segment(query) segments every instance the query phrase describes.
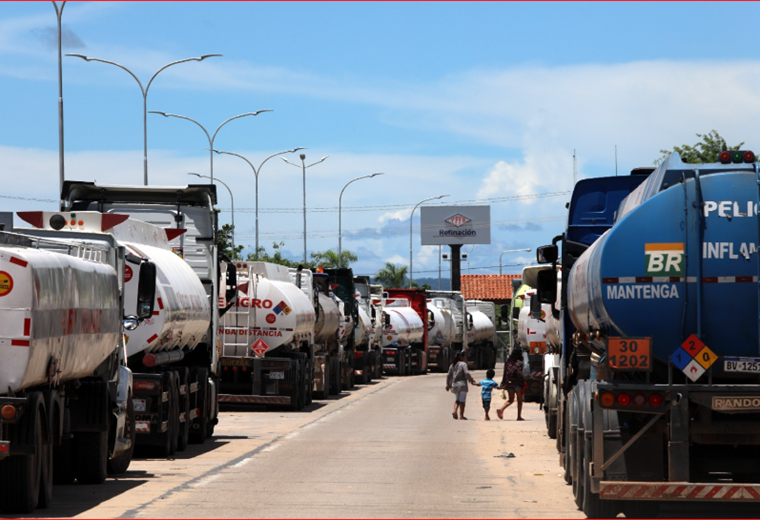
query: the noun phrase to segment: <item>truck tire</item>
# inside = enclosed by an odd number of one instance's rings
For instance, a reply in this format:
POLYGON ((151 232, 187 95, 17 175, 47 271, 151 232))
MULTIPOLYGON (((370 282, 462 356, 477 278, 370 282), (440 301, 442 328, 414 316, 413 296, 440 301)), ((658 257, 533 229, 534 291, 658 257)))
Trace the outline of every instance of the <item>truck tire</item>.
POLYGON ((605 518, 615 518, 622 509, 622 505, 620 501, 614 500, 602 500, 598 494, 591 492, 591 464, 593 446, 592 439, 584 439, 583 471, 584 475, 583 496, 583 503, 582 510, 587 517, 592 519, 605 518))
POLYGON ((125 435, 127 435, 131 442, 130 448, 118 456, 109 460, 107 468, 108 474, 120 474, 126 472, 132 460, 136 443, 135 415, 132 395, 127 400, 127 406, 125 422, 125 435))
POLYGON ((339 395, 341 391, 341 387, 342 383, 341 379, 342 377, 342 365, 339 358, 336 355, 330 358, 331 369, 331 374, 329 393, 331 395, 339 395))
POLYGON ((200 444, 205 442, 208 432, 208 420, 209 410, 207 404, 207 394, 209 393, 208 380, 208 369, 204 368, 199 368, 196 375, 197 379, 198 389, 196 396, 196 402, 198 410, 198 417, 192 422, 189 439, 191 443, 200 444))
POLYGON ((167 431, 170 441, 169 452, 169 456, 176 454, 178 444, 177 440, 180 423, 179 422, 179 393, 178 380, 176 372, 169 372, 169 386, 170 390, 169 401, 169 426, 167 431))
POLYGON ((50 424, 48 423, 47 432, 44 432, 40 449, 40 486, 38 504, 38 508, 46 509, 52 504, 53 496, 53 446, 51 440, 50 424))
POLYGON ((315 391, 313 396, 317 399, 327 399, 329 394, 330 378, 330 358, 326 358, 321 373, 319 381, 321 390, 315 391))
MULTIPOLYGON (((39 455, 42 450, 46 433, 43 429, 45 424, 43 408, 40 395, 37 391, 29 397, 29 412, 36 414, 36 420, 37 428, 33 433, 36 455, 13 455, 0 462, 0 507, 4 512, 20 514, 30 513, 38 507, 41 490, 41 481, 42 459, 39 455)), ((34 428, 35 419, 28 417, 18 427, 24 430, 19 432, 23 437, 29 428, 34 428)))
POLYGON ((184 414, 184 421, 178 421, 177 451, 185 451, 189 442, 190 422, 190 394, 189 375, 187 367, 179 370, 179 382, 178 393, 179 413, 184 414), (185 394, 181 395, 180 387, 185 386, 185 394))
POLYGON ((557 439, 557 424, 558 420, 557 413, 553 413, 547 412, 548 416, 547 432, 550 439, 557 439))
POLYGON ((73 439, 69 438, 62 438, 59 446, 54 447, 53 452, 53 481, 54 485, 67 485, 73 483, 75 479, 73 445, 73 439))
POLYGON ((107 476, 108 452, 108 443, 107 432, 84 432, 76 434, 75 438, 76 466, 76 472, 77 480, 82 484, 100 484, 104 482, 107 476))

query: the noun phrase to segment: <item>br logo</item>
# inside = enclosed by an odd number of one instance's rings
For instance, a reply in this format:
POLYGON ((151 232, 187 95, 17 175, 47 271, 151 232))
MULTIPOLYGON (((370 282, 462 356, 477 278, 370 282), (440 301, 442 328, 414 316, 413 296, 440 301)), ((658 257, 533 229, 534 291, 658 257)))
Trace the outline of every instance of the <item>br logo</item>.
POLYGON ((680 277, 684 276, 684 243, 656 243, 654 244, 645 244, 646 272, 646 276, 676 276, 680 277))

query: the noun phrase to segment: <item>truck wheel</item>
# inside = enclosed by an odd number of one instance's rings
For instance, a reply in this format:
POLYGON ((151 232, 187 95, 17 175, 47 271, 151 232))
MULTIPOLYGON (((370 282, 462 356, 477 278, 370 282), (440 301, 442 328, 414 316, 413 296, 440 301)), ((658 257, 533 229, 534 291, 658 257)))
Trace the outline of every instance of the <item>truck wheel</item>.
POLYGON ((327 399, 329 395, 330 379, 330 366, 331 358, 326 358, 321 372, 320 379, 320 385, 319 385, 322 390, 316 392, 316 399, 327 399))
POLYGON ((196 403, 198 411, 198 417, 192 422, 189 440, 193 443, 200 444, 204 443, 207 437, 209 409, 206 402, 209 391, 208 382, 208 369, 204 368, 200 368, 197 372, 197 376, 198 390, 196 394, 196 403))
POLYGON ((331 366, 331 374, 329 393, 331 395, 339 395, 341 391, 342 379, 342 365, 339 358, 337 356, 333 356, 330 360, 331 366))
POLYGON ((179 389, 177 393, 180 413, 184 414, 185 420, 178 423, 177 451, 185 451, 189 441, 190 423, 190 395, 189 374, 186 367, 179 372, 179 387, 185 386, 185 393, 183 396, 179 389))
POLYGON ((46 509, 52 504, 53 494, 53 446, 47 431, 42 437, 42 443, 40 448, 40 487, 38 503, 38 508, 46 509))
POLYGON ((71 438, 65 438, 61 440, 60 445, 53 448, 53 483, 56 485, 65 485, 73 483, 75 479, 73 449, 73 442, 71 438))
POLYGON ((176 454, 178 443, 177 439, 179 428, 179 394, 178 381, 176 372, 170 372, 169 375, 170 386, 169 419, 168 435, 170 440, 169 456, 176 454))
POLYGON ((105 481, 107 474, 108 452, 107 432, 82 432, 75 435, 76 457, 76 474, 78 481, 82 484, 100 484, 105 481))
POLYGON ((548 435, 550 439, 557 439, 557 413, 548 413, 548 422, 547 429, 548 435))
POLYGON ((107 470, 109 474, 120 474, 126 472, 131 462, 133 456, 136 443, 135 415, 134 410, 133 398, 130 395, 127 402, 127 406, 125 422, 125 435, 127 435, 131 442, 130 448, 118 456, 109 460, 107 470))
POLYGON ((602 500, 599 495, 591 492, 591 470, 590 465, 593 447, 592 439, 584 439, 584 445, 583 470, 584 476, 584 484, 582 490, 583 502, 582 511, 586 514, 587 518, 615 518, 621 510, 621 505, 620 501, 614 500, 602 500))

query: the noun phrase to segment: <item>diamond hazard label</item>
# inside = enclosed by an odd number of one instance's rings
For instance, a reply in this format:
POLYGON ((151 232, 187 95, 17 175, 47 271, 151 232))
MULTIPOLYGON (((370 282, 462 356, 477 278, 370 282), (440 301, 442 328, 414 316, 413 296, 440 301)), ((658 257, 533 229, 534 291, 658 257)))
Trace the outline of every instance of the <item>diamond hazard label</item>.
POLYGON ((682 345, 682 347, 691 357, 695 357, 696 355, 705 345, 696 335, 693 334, 687 338, 682 345))
POLYGON ((692 360, 691 362, 687 364, 683 371, 686 375, 690 379, 695 383, 699 378, 705 372, 705 368, 700 365, 696 360, 692 360))
POLYGON ((283 301, 281 301, 277 306, 273 308, 273 312, 276 314, 284 313, 282 314, 288 315, 291 311, 291 310, 287 304, 283 301))
POLYGON ((262 339, 258 339, 251 347, 253 351, 257 356, 262 357, 269 349, 269 345, 262 339))

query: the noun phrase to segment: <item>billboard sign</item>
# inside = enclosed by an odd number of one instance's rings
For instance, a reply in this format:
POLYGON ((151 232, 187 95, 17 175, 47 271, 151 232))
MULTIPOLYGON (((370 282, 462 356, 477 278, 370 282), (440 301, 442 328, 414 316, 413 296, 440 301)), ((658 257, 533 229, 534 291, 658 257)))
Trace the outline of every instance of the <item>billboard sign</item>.
POLYGON ((485 244, 490 244, 490 206, 422 206, 421 211, 421 245, 485 244))

